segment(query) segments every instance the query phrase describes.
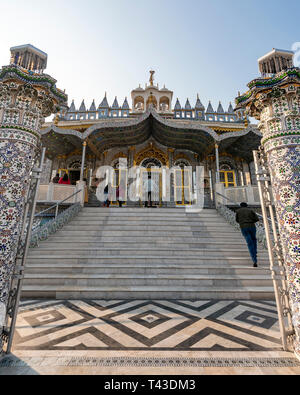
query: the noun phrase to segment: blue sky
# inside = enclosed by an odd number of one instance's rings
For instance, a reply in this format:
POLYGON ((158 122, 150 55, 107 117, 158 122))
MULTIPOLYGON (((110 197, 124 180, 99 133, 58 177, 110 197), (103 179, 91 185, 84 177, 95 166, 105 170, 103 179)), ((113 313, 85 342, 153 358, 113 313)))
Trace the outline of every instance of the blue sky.
POLYGON ((249 81, 258 76, 257 59, 275 47, 290 50, 293 43, 300 41, 299 19, 300 0, 279 1, 275 0, 184 0, 84 0, 26 0, 0 0, 0 10, 2 17, 0 28, 0 65, 9 63, 9 47, 29 43, 48 53, 48 67, 46 72, 58 80, 57 86, 69 94, 69 103, 73 98, 78 108, 84 97, 87 106, 94 98, 97 106, 107 90, 109 103, 117 96, 121 105, 126 95, 130 100, 130 93, 133 88, 148 81, 151 67, 156 71, 155 82, 174 91, 173 106, 178 96, 183 105, 188 97, 194 105, 198 92, 205 107, 210 99, 215 109, 220 99, 225 109, 239 91, 244 92, 249 81))

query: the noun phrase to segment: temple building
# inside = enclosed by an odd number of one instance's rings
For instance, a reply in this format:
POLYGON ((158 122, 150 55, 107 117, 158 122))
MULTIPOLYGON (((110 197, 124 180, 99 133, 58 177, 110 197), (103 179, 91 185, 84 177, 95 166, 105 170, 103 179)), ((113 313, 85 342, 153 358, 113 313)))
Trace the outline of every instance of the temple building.
MULTIPOLYGON (((151 69, 149 83, 132 90, 131 95, 131 106, 127 97, 121 102, 116 96, 112 104, 108 102, 106 92, 102 101, 97 105, 95 100, 88 106, 83 99, 78 109, 73 100, 69 107, 62 107, 52 121, 44 124, 41 131, 43 144, 47 149, 47 162, 42 179, 42 185, 48 184, 58 172, 60 176, 67 173, 73 185, 80 180, 85 181, 91 198, 98 181, 96 173, 99 166, 111 166, 117 170, 121 158, 126 159, 128 167, 139 166, 145 168, 150 175, 152 167, 159 169, 164 167, 171 168, 175 166, 180 168, 189 167, 193 174, 197 166, 204 166, 204 186, 206 194, 206 204, 213 205, 213 193, 214 185, 219 179, 225 188, 252 185, 256 183, 255 178, 252 151, 260 145, 261 134, 255 125, 250 125, 243 109, 234 112, 232 104, 224 108, 220 101, 216 111, 210 102, 204 107, 198 94, 194 106, 189 98, 183 106, 178 99, 173 100, 173 91, 154 83, 154 73, 151 69)), ((178 173, 172 181, 171 192, 173 204, 178 205, 190 204, 192 198, 182 198, 185 177, 178 173)), ((191 192, 196 189, 195 176, 190 175, 191 192)), ((160 202, 162 190, 156 200, 160 202)), ((158 169, 155 174, 160 177, 158 169)), ((39 200, 47 200, 45 196, 39 200)), ((119 185, 117 179, 115 186, 119 185)), ((95 201, 95 196, 91 199, 95 201)))
POLYGON ((10 64, 0 69, 1 189, 0 241, 1 246, 0 307, 0 353, 7 342, 6 352, 10 352, 21 290, 26 297, 62 299, 118 299, 221 300, 230 298, 273 300, 275 292, 282 343, 285 352, 292 343, 298 359, 300 350, 299 317, 299 209, 299 157, 300 69, 292 66, 293 52, 274 49, 259 60, 260 77, 248 83, 249 90, 236 98, 236 107, 219 105, 215 111, 211 102, 203 104, 199 95, 182 104, 170 89, 154 83, 155 71, 151 70, 148 83, 131 91, 131 98, 114 99, 110 104, 106 92, 99 106, 94 99, 88 106, 83 99, 78 109, 74 101, 69 104, 66 92, 57 88, 55 79, 44 73, 48 55, 29 44, 12 48, 10 64), (263 215, 263 224, 257 223, 257 234, 261 247, 258 258, 262 271, 270 264, 272 280, 266 272, 259 276, 242 272, 237 276, 233 270, 249 264, 250 258, 240 233, 229 227, 238 227, 232 208, 242 202, 259 207, 263 215), (102 204, 129 208, 111 209, 99 208, 102 204), (162 209, 148 210, 149 204, 162 209), (252 125, 249 116, 260 122, 252 125), (51 114, 55 117, 49 122, 44 122, 51 114), (27 256, 30 263, 24 275, 27 256), (67 174, 69 179, 57 180, 62 177, 67 174))

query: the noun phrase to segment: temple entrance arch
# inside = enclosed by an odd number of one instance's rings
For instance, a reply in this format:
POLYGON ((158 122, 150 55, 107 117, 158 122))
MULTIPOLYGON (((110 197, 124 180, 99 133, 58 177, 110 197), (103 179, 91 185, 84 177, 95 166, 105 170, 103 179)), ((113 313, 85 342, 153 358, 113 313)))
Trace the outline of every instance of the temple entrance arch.
POLYGON ((147 147, 136 154, 134 158, 134 164, 137 166, 141 166, 142 162, 146 159, 151 159, 157 161, 159 161, 161 165, 160 167, 165 166, 169 167, 169 164, 168 155, 163 151, 157 147, 151 142, 147 147))
POLYGON ((146 207, 147 205, 154 206, 162 206, 162 167, 169 167, 168 155, 156 146, 151 142, 147 147, 136 154, 134 159, 134 163, 136 166, 140 166, 140 198, 141 202, 146 202, 146 207))
POLYGON ((192 201, 192 189, 193 181, 192 176, 191 165, 188 160, 184 158, 179 158, 181 159, 175 160, 174 166, 175 164, 174 175, 174 198, 176 206, 181 206, 190 205, 192 201))
POLYGON ((127 201, 127 190, 128 174, 127 161, 128 159, 126 155, 121 152, 116 155, 111 165, 114 170, 112 176, 111 185, 113 192, 114 190, 113 196, 115 196, 117 200, 111 200, 111 205, 118 205, 118 199, 124 203, 121 203, 126 205, 127 201), (125 164, 121 162, 125 160, 125 164))
POLYGON ((75 160, 68 164, 68 172, 71 184, 76 186, 76 182, 80 180, 81 164, 82 163, 81 160, 75 160))

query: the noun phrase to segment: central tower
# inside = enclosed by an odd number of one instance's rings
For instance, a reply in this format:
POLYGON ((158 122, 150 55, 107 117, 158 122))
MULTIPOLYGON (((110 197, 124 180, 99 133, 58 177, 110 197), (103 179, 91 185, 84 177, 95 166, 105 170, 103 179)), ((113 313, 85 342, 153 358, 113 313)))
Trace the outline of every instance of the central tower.
POLYGON ((137 114, 145 112, 151 104, 155 109, 155 110, 163 115, 168 115, 172 114, 172 104, 173 92, 167 89, 165 86, 160 90, 158 84, 154 86, 154 77, 155 71, 151 70, 150 73, 149 85, 146 84, 144 89, 140 86, 131 92, 132 102, 132 111, 137 114))

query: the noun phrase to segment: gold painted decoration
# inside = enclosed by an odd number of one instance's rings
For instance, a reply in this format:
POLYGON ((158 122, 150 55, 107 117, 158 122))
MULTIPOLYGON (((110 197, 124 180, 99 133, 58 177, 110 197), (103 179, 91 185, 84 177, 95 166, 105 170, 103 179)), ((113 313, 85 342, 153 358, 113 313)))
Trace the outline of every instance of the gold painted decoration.
POLYGON ((169 166, 168 155, 158 148, 151 143, 149 146, 137 153, 134 158, 134 162, 136 165, 140 165, 143 160, 147 158, 153 158, 157 159, 161 162, 163 166, 169 166))

